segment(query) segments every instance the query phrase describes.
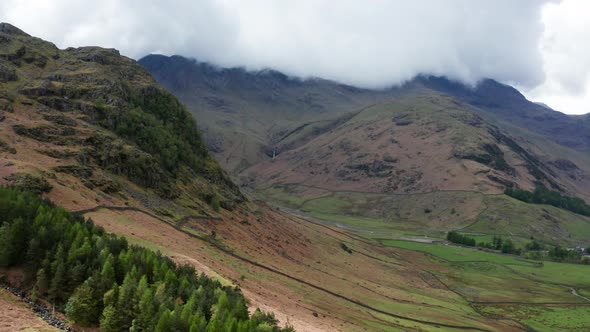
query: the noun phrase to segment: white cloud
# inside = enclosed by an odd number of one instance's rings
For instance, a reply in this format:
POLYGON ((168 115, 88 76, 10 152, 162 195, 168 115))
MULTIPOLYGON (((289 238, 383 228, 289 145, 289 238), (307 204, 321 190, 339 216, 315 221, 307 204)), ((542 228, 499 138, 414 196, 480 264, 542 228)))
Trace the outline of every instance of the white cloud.
POLYGON ((443 75, 469 83, 488 77, 521 87, 531 99, 543 101, 564 112, 580 112, 585 96, 589 96, 590 46, 585 39, 590 33, 584 14, 590 12, 586 0, 566 0, 560 4, 548 4, 549 0, 497 0, 493 1, 447 0, 390 1, 386 0, 305 0, 291 1, 269 0, 113 0, 91 1, 69 0, 3 0, 0 4, 0 20, 12 23, 29 33, 54 42, 60 47, 94 45, 118 48, 123 54, 137 58, 149 53, 179 54, 227 66, 245 66, 252 69, 270 67, 298 76, 318 76, 360 86, 375 87, 401 83, 420 73, 443 75))
POLYGON ((586 0, 566 0, 559 3, 545 5, 542 15, 545 29, 540 45, 544 64, 543 69, 547 78, 541 85, 527 92, 527 96, 532 99, 540 100, 562 112, 580 114, 590 112, 590 44, 587 40, 590 36, 590 21, 588 17, 590 10, 590 2, 586 0))

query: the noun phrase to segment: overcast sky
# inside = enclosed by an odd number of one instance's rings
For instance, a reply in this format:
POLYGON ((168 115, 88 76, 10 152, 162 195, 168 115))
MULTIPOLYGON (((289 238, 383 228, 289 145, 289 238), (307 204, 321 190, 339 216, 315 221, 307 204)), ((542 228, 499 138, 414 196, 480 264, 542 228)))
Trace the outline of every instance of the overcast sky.
POLYGON ((0 5, 0 21, 10 22, 31 34, 53 42, 60 47, 94 45, 118 48, 123 54, 137 59, 149 53, 179 54, 226 66, 245 66, 251 69, 272 68, 303 77, 316 76, 364 87, 381 87, 402 83, 420 73, 443 75, 471 84, 482 78, 489 77, 516 86, 532 100, 543 102, 564 113, 590 113, 590 0, 551 1, 547 0, 415 0, 411 1, 379 0, 157 0, 1 0, 0 5))

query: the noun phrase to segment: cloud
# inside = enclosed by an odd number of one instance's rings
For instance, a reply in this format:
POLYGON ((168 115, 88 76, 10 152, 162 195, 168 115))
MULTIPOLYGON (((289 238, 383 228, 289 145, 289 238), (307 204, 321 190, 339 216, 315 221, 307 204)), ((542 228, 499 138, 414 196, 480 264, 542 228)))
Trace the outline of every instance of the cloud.
POLYGON ((113 0, 91 1, 69 0, 3 0, 0 4, 0 20, 12 23, 29 33, 54 42, 60 47, 94 45, 118 48, 123 54, 137 59, 149 53, 178 54, 225 66, 244 66, 250 69, 274 68, 295 76, 327 78, 363 87, 380 87, 402 83, 420 73, 442 75, 472 84, 483 78, 492 78, 521 88, 527 96, 545 102, 565 112, 581 112, 584 101, 590 101, 590 45, 586 41, 590 28, 585 14, 590 12, 588 0, 565 0, 561 2, 545 0, 506 0, 484 1, 460 0, 397 0, 308 0, 288 1, 266 0, 113 0))
POLYGON ((490 1, 452 0, 448 1, 322 0, 279 1, 271 0, 181 0, 177 1, 133 0, 80 1, 72 0, 4 0, 0 6, 0 18, 13 23, 31 34, 53 41, 61 47, 93 44, 120 49, 124 54, 137 58, 151 52, 185 55, 226 65, 243 65, 250 68, 272 67, 299 76, 319 76, 357 85, 375 87, 403 82, 419 73, 444 75, 472 83, 485 76, 532 87, 543 80, 542 59, 537 46, 543 30, 540 17, 543 0, 506 0, 490 1))
POLYGON ((540 43, 543 60, 543 70, 548 78, 542 84, 527 92, 528 97, 541 100, 563 112, 580 114, 590 112, 590 45, 587 41, 590 34, 590 22, 587 17, 590 10, 590 2, 586 0, 565 0, 560 3, 550 4, 544 7, 542 15, 545 31, 540 43))

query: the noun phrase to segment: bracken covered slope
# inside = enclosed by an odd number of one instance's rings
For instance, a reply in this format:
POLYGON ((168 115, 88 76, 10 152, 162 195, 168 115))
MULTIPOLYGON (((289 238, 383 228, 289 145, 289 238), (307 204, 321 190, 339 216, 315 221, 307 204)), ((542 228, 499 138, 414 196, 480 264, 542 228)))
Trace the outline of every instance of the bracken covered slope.
POLYGON ((190 208, 207 214, 220 206, 230 208, 243 199, 239 191, 209 154, 192 116, 175 97, 157 85, 148 72, 131 59, 121 56, 116 50, 90 47, 59 49, 50 43, 31 36, 8 24, 0 24, 0 134, 1 182, 31 187, 35 186, 60 200, 63 205, 85 207, 101 202, 137 202, 157 208, 166 209, 164 198, 185 202, 191 197, 190 208))
POLYGON ((543 146, 543 140, 531 135, 528 139, 519 133, 513 137, 505 127, 488 120, 486 114, 449 96, 426 89, 417 89, 391 101, 378 104, 323 126, 297 132, 285 141, 285 150, 280 143, 277 149, 282 152, 274 158, 254 166, 242 173, 242 183, 256 187, 261 185, 299 183, 337 190, 349 190, 379 193, 408 193, 467 190, 488 193, 498 193, 508 186, 516 186, 528 189, 540 184, 557 191, 588 195, 588 169, 582 154, 561 146, 555 148, 557 156, 543 146), (576 162, 558 157, 560 153, 571 158, 578 158, 576 162))

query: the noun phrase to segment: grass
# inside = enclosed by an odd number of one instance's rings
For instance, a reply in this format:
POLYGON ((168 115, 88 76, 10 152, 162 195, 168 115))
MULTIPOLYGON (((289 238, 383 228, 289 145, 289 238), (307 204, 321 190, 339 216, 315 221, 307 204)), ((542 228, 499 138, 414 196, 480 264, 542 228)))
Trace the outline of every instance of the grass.
POLYGON ((490 195, 485 197, 485 202, 488 208, 479 215, 476 223, 460 230, 466 232, 503 235, 519 239, 529 239, 532 235, 536 239, 549 244, 574 245, 590 244, 590 218, 586 217, 561 209, 552 206, 544 205, 528 204, 504 195, 490 195))
POLYGON ((531 266, 538 264, 537 262, 522 259, 511 256, 498 254, 475 249, 468 248, 451 245, 433 244, 399 240, 380 240, 381 243, 390 246, 424 252, 451 262, 459 262, 480 261, 504 264, 531 266))
POLYGON ((356 230, 383 235, 392 233, 401 234, 427 235, 433 237, 443 237, 446 230, 469 226, 483 208, 483 195, 471 192, 438 192, 408 195, 394 195, 371 193, 330 191, 318 188, 289 184, 272 186, 257 192, 260 197, 286 207, 299 210, 313 217, 339 224, 356 230))
POLYGON ((126 238, 130 244, 135 245, 149 249, 155 252, 160 252, 165 255, 170 253, 169 251, 159 246, 152 242, 138 237, 128 236, 126 238))
POLYGON ((484 313, 491 314, 495 314, 516 319, 539 331, 555 332, 560 331, 587 331, 590 324, 590 306, 538 306, 513 305, 509 306, 482 306, 481 309, 484 313))
POLYGON ((0 308, 7 317, 1 316, 0 317, 0 324, 5 326, 0 327, 0 331, 9 331, 8 326, 15 327, 15 325, 7 324, 5 325, 1 323, 16 323, 9 320, 16 319, 20 322, 21 328, 17 331, 26 332, 47 332, 60 331, 45 322, 38 316, 34 313, 30 311, 26 303, 18 299, 13 295, 0 287, 0 308), (26 316, 17 316, 18 308, 22 308, 26 316))
MULTIPOLYGON (((503 195, 489 195, 455 192, 444 192, 410 195, 392 195, 351 192, 322 192, 316 196, 302 195, 294 189, 297 185, 289 185, 289 191, 277 185, 266 193, 313 217, 327 221, 349 230, 372 238, 387 246, 422 252, 431 255, 433 263, 440 267, 428 269, 451 290, 461 296, 442 303, 427 293, 421 298, 418 291, 414 291, 412 298, 428 307, 416 307, 369 297, 358 298, 374 306, 410 316, 420 315, 421 310, 430 310, 429 317, 439 316, 449 318, 440 320, 459 322, 466 317, 478 316, 478 313, 467 313, 468 302, 476 303, 477 308, 486 313, 497 311, 499 315, 517 320, 540 331, 584 331, 583 327, 590 326, 586 299, 572 294, 572 287, 582 296, 590 295, 590 266, 547 262, 539 262, 514 256, 459 246, 407 241, 398 239, 410 238, 409 234, 417 236, 428 235, 433 238, 444 238, 446 230, 454 229, 472 237, 478 242, 491 242, 493 236, 498 235, 511 240, 521 247, 531 241, 531 236, 546 244, 559 243, 566 246, 582 243, 590 238, 590 219, 550 206, 527 204, 503 195), (511 302, 514 308, 502 311, 511 302), (551 303, 562 303, 558 307, 551 303), (451 213, 450 206, 455 207, 451 213)), ((382 320, 364 320, 366 325, 379 330, 382 320)), ((407 328, 416 326, 400 320, 394 323, 407 328)), ((394 322, 389 317, 383 320, 394 322)))
POLYGON ((329 195, 330 191, 319 191, 315 193, 306 193, 302 191, 295 185, 283 185, 279 186, 273 186, 258 190, 256 194, 264 199, 274 202, 276 204, 286 207, 296 209, 300 208, 307 200, 318 198, 322 196, 329 195))
POLYGON ((447 231, 456 230, 475 238, 477 242, 490 242, 493 236, 501 236, 506 239, 511 239, 518 247, 523 247, 534 238, 543 243, 551 245, 559 244, 563 246, 590 245, 590 218, 551 206, 528 204, 504 195, 487 195, 471 192, 439 192, 403 195, 392 195, 372 193, 327 191, 314 188, 311 194, 304 185, 289 184, 271 186, 257 193, 260 197, 272 201, 281 206, 299 210, 313 217, 334 223, 342 227, 375 235, 373 237, 390 237, 395 238, 399 235, 414 235, 444 238, 447 231))
POLYGON ((422 243, 394 240, 381 240, 383 244, 396 247, 423 252, 443 260, 443 264, 450 267, 449 271, 441 276, 447 285, 471 301, 484 302, 523 302, 546 303, 561 302, 559 303, 586 302, 582 297, 575 297, 571 292, 571 288, 590 290, 590 281, 587 277, 590 273, 590 266, 547 262, 540 263, 511 256, 477 250, 458 246, 422 243))
POLYGON ((556 283, 565 284, 575 287, 580 287, 585 288, 590 292, 590 266, 586 265, 551 262, 543 262, 543 266, 541 268, 534 266, 519 266, 513 267, 515 270, 537 280, 556 283))

